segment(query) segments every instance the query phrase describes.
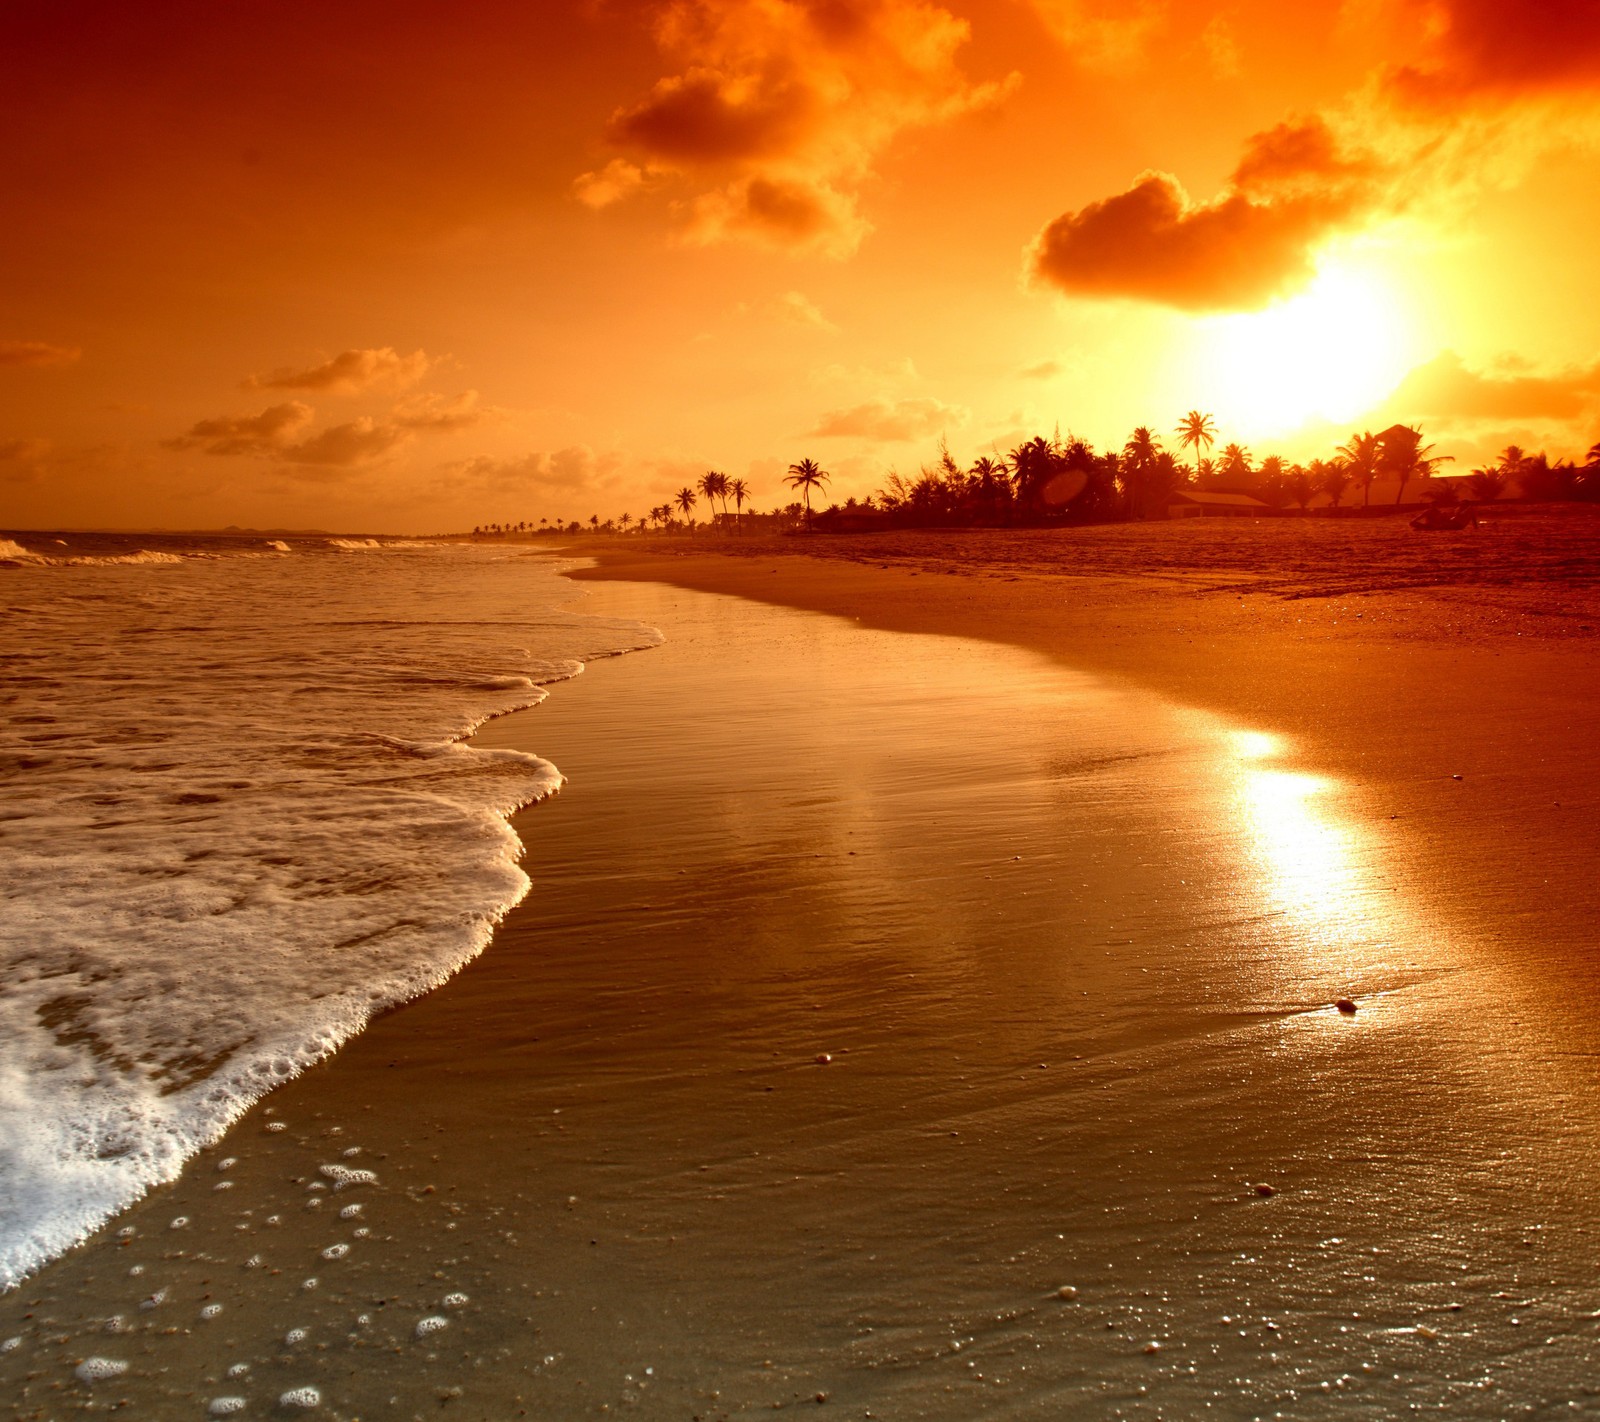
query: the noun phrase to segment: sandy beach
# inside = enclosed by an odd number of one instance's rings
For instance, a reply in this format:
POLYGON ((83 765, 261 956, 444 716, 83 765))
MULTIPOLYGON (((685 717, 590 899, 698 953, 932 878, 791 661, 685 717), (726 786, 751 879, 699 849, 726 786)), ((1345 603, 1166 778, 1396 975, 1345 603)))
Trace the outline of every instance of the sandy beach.
POLYGON ((1150 528, 688 547, 614 544, 584 571, 584 610, 661 627, 664 646, 595 665, 539 707, 490 723, 477 743, 536 751, 569 777, 562 794, 516 817, 534 887, 482 957, 441 990, 379 1020, 335 1057, 272 1095, 184 1176, 6 1298, 0 1376, 21 1418, 129 1406, 135 1415, 290 1414, 314 1387, 321 1416, 722 1416, 819 1404, 855 1417, 1394 1415, 1417 1407, 1492 1417, 1592 1408, 1600 1111, 1593 1073, 1596 658, 1591 522, 1483 530, 1481 543, 1406 543, 1407 573, 1382 585, 1385 527, 1324 547, 1295 527, 1150 528), (73 1371, 98 1356, 129 1367, 92 1385, 73 1371))

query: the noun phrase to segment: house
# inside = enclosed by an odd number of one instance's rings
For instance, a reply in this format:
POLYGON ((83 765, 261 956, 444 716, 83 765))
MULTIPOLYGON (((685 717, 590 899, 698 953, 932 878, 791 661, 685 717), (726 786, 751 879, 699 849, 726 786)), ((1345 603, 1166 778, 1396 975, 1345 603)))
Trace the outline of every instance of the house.
POLYGON ((1182 489, 1172 492, 1167 508, 1168 516, 1174 518, 1207 516, 1212 517, 1257 517, 1274 515, 1277 511, 1260 499, 1246 494, 1182 489))

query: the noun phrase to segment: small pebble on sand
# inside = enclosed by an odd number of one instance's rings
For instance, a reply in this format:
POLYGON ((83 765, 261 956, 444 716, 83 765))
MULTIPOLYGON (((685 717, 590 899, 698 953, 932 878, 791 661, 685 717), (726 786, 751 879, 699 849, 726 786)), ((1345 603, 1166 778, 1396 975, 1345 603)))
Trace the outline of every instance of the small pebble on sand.
POLYGON ((1265 1198, 1269 1198, 1276 1194, 1275 1188, 1271 1185, 1266 1183, 1258 1183, 1253 1187, 1255 1192, 1260 1197, 1265 1198))
POLYGON ((1338 1011, 1343 1014, 1350 1015, 1354 1014, 1358 1011, 1356 1003, 1351 999, 1344 996, 1337 1000, 1335 1005, 1338 1011))

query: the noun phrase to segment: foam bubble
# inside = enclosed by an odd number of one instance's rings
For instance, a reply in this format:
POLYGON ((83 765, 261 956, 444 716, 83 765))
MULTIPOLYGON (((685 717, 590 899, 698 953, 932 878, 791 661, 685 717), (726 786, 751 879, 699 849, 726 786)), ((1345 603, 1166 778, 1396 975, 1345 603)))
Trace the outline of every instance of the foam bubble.
POLYGON ((233 1415, 244 1411, 247 1405, 246 1399, 239 1396, 230 1395, 213 1398, 208 1405, 208 1413, 212 1416, 224 1416, 233 1415))
POLYGON ((549 561, 439 545, 405 549, 364 540, 359 560, 311 546, 286 559, 254 542, 256 558, 96 536, 53 561, 9 571, 4 666, 13 700, 0 730, 0 755, 29 768, 7 785, 0 851, 7 868, 7 912, 0 924, 0 1032, 7 1076, 0 1102, 0 1291, 177 1171, 264 1094, 332 1051, 377 1013, 438 986, 485 947, 499 919, 528 889, 508 815, 560 786, 560 772, 534 755, 470 747, 461 740, 489 717, 538 703, 547 684, 579 672, 585 659, 659 641, 648 629, 574 615, 559 608, 572 594, 549 561))
POLYGON ((83 1360, 74 1370, 75 1376, 82 1382, 90 1385, 121 1376, 128 1371, 129 1365, 126 1361, 98 1356, 92 1356, 83 1360))
POLYGON ((284 1391, 278 1398, 279 1406, 288 1409, 311 1410, 321 1407, 321 1393, 315 1386, 305 1386, 284 1391))
POLYGON ((420 1339, 449 1327, 450 1319, 440 1315, 432 1315, 420 1319, 415 1326, 415 1336, 420 1339))

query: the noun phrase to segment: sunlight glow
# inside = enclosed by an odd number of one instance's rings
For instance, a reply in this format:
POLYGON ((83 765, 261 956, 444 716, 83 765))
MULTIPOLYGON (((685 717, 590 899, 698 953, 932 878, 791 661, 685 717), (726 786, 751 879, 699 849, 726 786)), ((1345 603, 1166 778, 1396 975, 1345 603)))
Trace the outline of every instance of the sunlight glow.
POLYGON ((1367 412, 1393 390, 1418 357, 1402 300, 1380 271, 1351 259, 1329 257, 1305 292, 1258 312, 1205 319, 1199 353, 1202 387, 1223 420, 1259 435, 1289 432, 1317 417, 1343 424, 1367 412))

